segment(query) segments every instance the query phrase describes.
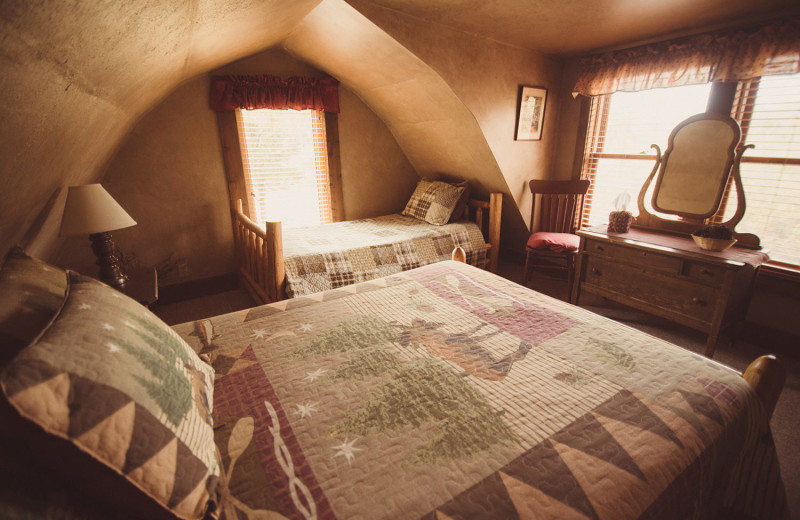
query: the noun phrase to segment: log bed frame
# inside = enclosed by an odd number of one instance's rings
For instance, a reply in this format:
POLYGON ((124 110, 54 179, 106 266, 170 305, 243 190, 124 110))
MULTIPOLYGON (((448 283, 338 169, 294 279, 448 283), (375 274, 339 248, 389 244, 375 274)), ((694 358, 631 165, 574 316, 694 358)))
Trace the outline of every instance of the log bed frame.
MULTIPOLYGON (((232 211, 233 233, 237 271, 241 283, 259 305, 286 299, 285 288, 286 273, 283 254, 281 222, 267 222, 264 230, 243 213, 242 199, 238 199, 232 211)), ((491 272, 496 272, 499 252, 500 230, 500 223, 502 208, 502 193, 490 193, 489 201, 468 200, 469 218, 477 223, 487 241, 487 258, 485 268, 491 272)))

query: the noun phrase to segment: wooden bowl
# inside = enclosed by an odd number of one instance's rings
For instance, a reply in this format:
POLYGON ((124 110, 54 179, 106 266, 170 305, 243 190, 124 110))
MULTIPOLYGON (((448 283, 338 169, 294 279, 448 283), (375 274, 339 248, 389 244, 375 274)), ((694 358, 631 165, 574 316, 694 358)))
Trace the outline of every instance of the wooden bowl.
POLYGON ((691 235, 695 243, 701 248, 705 250, 719 252, 727 249, 734 245, 737 241, 737 239, 721 239, 702 237, 691 235))

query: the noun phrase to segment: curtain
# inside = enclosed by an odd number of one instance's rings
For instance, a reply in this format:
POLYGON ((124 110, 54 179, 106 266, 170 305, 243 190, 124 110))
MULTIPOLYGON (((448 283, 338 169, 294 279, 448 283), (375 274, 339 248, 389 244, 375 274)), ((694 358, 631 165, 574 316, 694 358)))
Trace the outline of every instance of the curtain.
POLYGON ((286 109, 303 110, 307 109, 320 110, 339 114, 338 82, 335 78, 329 77, 323 78, 293 77, 286 79, 274 76, 263 75, 259 76, 212 76, 209 104, 212 110, 219 111, 239 109, 286 109))
POLYGON ((800 72, 800 16, 761 26, 726 30, 605 53, 584 58, 581 62, 581 70, 573 92, 589 96, 612 93, 618 91, 636 91, 648 89, 714 82, 734 82, 768 75, 800 72))

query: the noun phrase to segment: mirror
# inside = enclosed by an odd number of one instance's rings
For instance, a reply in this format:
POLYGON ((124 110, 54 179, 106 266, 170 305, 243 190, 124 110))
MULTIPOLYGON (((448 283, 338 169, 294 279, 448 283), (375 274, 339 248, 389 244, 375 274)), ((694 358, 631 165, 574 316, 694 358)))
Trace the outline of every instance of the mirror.
POLYGON ((730 117, 707 113, 691 117, 679 124, 670 135, 667 150, 662 160, 652 199, 653 208, 659 212, 670 214, 692 219, 704 219, 712 216, 718 211, 734 160, 735 150, 740 140, 741 132, 737 123, 730 117))
MULTIPOLYGON (((707 112, 695 115, 678 124, 669 136, 667 149, 663 156, 659 147, 654 144, 657 155, 656 163, 640 191, 638 200, 639 214, 632 223, 634 227, 651 230, 681 234, 690 234, 709 222, 719 209, 731 176, 735 187, 736 197, 728 197, 726 214, 734 214, 726 221, 720 223, 732 229, 739 223, 744 215, 746 204, 739 168, 742 154, 753 145, 739 146, 741 130, 737 122, 728 115, 707 112), (645 203, 651 191, 652 195, 649 205, 645 203)), ((735 233, 741 247, 760 248, 760 242, 757 236, 747 233, 735 233)))

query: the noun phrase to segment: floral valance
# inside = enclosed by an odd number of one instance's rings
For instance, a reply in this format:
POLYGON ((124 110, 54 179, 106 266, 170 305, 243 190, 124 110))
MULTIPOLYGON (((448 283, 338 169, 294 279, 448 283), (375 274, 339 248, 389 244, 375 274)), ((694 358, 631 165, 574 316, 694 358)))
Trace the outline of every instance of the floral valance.
POLYGON ((731 29, 595 55, 584 58, 581 63, 581 72, 574 88, 575 94, 592 95, 606 94, 618 91, 636 91, 655 88, 728 81, 733 82, 768 75, 800 72, 800 16, 757 27, 731 29))
POLYGON ((224 111, 238 109, 292 109, 297 110, 314 109, 335 113, 339 113, 338 81, 330 77, 323 78, 295 77, 284 79, 274 76, 261 75, 263 76, 216 76, 211 78, 210 107, 216 111, 224 111))

